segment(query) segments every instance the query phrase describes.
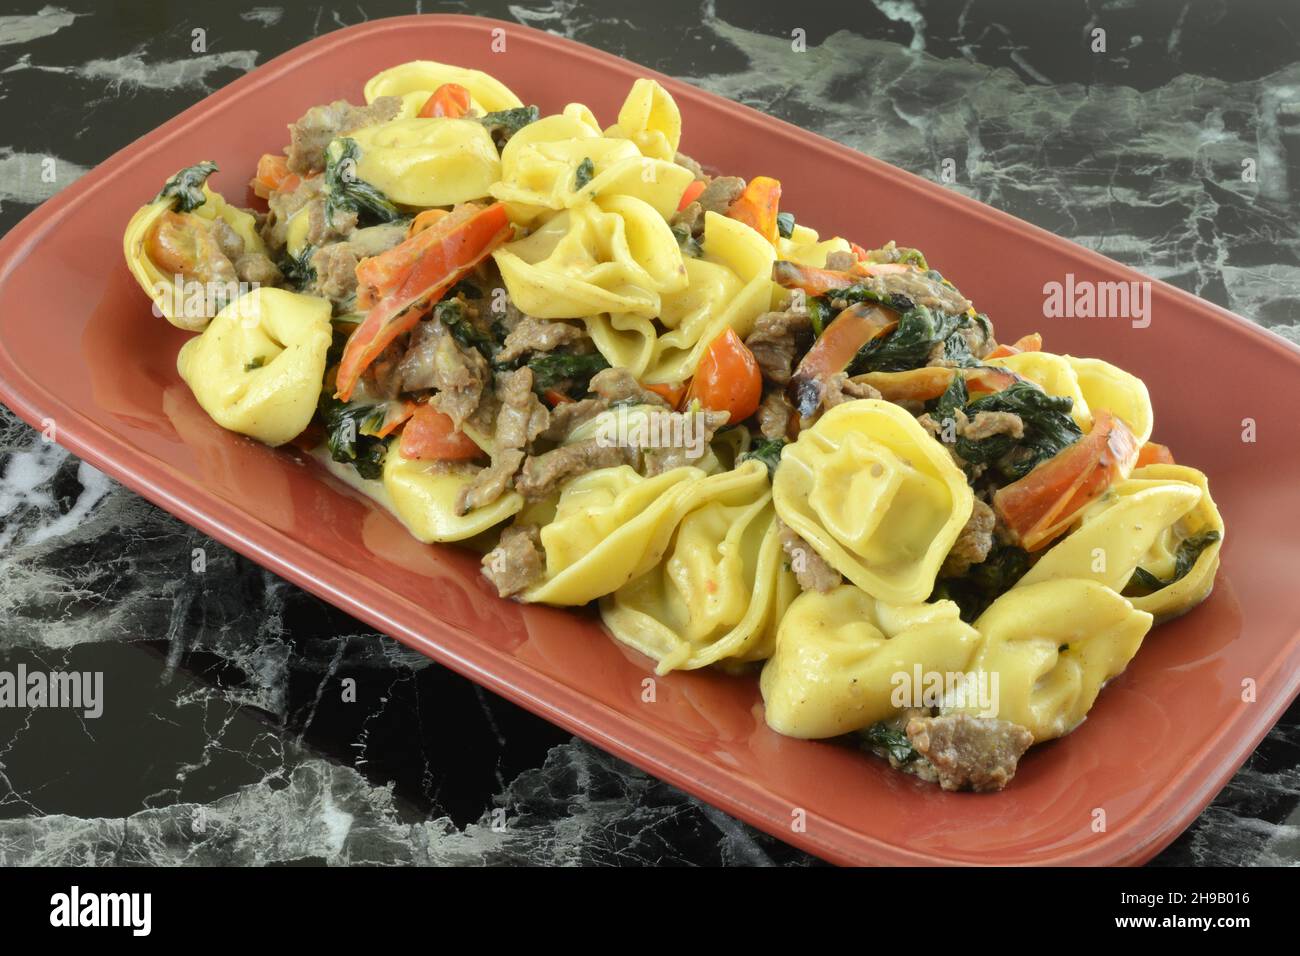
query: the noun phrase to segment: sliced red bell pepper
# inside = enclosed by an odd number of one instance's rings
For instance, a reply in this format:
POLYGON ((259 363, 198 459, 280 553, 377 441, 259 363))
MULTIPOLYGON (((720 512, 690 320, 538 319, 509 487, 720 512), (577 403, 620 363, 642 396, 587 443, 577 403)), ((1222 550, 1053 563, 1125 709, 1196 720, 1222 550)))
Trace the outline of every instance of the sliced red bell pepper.
MULTIPOLYGON (((496 203, 488 207, 464 206, 376 259, 394 254, 411 264, 396 288, 382 296, 349 338, 338 370, 337 395, 341 400, 348 400, 365 369, 395 339, 411 329, 426 311, 510 235, 511 227, 503 205, 496 203)), ((372 259, 367 259, 357 266, 359 272, 372 259)))
POLYGON ((1066 530, 1082 508, 1098 498, 1113 484, 1128 477, 1138 460, 1138 446, 1133 434, 1121 420, 1104 410, 1096 414, 1091 432, 1021 478, 996 492, 993 499, 994 509, 1020 546, 1031 552, 1041 549, 1066 530))
POLYGON ((1169 447, 1159 443, 1148 441, 1140 449, 1137 460, 1136 467, 1142 467, 1153 464, 1177 464, 1169 447))
POLYGON ((483 455, 482 449, 462 431, 456 429, 453 420, 429 404, 423 403, 415 407, 412 415, 401 432, 398 449, 402 457, 409 460, 426 460, 457 461, 474 459, 483 455))
POLYGON ((255 177, 250 184, 255 195, 266 200, 272 192, 283 191, 287 183, 295 186, 301 180, 289 170, 286 157, 281 154, 263 154, 258 161, 255 177))
MULTIPOLYGON (((868 384, 880 391, 883 398, 890 401, 926 401, 937 398, 946 391, 959 369, 935 366, 896 372, 871 372, 855 376, 853 381, 868 384)), ((1021 378, 1009 370, 993 367, 975 367, 960 370, 965 380, 969 395, 974 396, 1001 391, 1021 378)))
POLYGON ((726 213, 728 217, 747 224, 775 246, 778 236, 777 217, 781 194, 781 185, 779 181, 769 177, 759 176, 750 181, 740 196, 732 204, 726 213))
POLYGON ((438 87, 423 105, 416 116, 423 118, 462 118, 470 112, 471 98, 469 91, 463 86, 453 83, 446 83, 438 87))
POLYGON ((707 186, 703 180, 694 180, 685 189, 679 202, 678 211, 682 211, 693 202, 697 200, 707 186))
POLYGON ((841 311, 828 325, 809 351, 803 357, 791 378, 788 388, 792 402, 801 415, 806 417, 814 414, 820 406, 826 382, 835 373, 843 371, 863 347, 873 340, 894 331, 898 323, 898 316, 894 311, 874 304, 856 303, 841 311))
POLYGON ((1012 344, 1000 344, 987 354, 986 358, 1001 358, 1026 352, 1034 352, 1041 351, 1042 345, 1041 335, 1037 332, 1022 337, 1012 344))

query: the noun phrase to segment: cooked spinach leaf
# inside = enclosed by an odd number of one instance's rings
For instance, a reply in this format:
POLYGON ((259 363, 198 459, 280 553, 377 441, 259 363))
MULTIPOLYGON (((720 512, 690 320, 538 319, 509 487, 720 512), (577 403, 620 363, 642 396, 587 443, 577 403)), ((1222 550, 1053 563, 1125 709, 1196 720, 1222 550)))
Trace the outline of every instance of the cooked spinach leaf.
POLYGON ((540 393, 550 389, 562 389, 571 394, 585 394, 591 378, 597 373, 609 367, 607 360, 598 352, 583 354, 574 354, 556 351, 533 356, 527 363, 534 375, 534 390, 540 393))
POLYGON ((777 215, 776 219, 779 235, 784 238, 791 239, 796 222, 794 215, 788 212, 782 212, 777 215))
POLYGON ((878 722, 861 731, 862 737, 869 746, 885 750, 897 763, 906 764, 916 759, 919 755, 904 732, 894 728, 883 722, 878 722))
POLYGON ((381 191, 357 177, 356 164, 360 157, 360 148, 354 139, 343 137, 333 141, 328 148, 325 174, 326 200, 325 210, 327 223, 334 224, 336 214, 349 211, 357 213, 358 221, 368 224, 385 223, 402 218, 400 211, 381 191))
POLYGON ((300 290, 305 289, 316 281, 316 272, 311 263, 312 258, 316 250, 314 246, 308 245, 295 257, 286 250, 278 263, 281 272, 285 279, 300 290))
POLYGON ((787 443, 784 439, 778 438, 774 439, 758 438, 753 443, 749 451, 741 455, 737 464, 751 459, 761 461, 768 469, 769 477, 773 477, 779 464, 783 448, 787 443))
POLYGON ((181 212, 190 212, 204 204, 206 200, 203 190, 204 183, 218 168, 214 162, 206 161, 180 170, 167 180, 155 198, 155 202, 169 198, 175 200, 175 209, 181 212))
POLYGON ((438 303, 434 309, 434 316, 447 329, 458 344, 467 349, 476 349, 490 362, 498 349, 498 343, 490 334, 475 323, 470 317, 463 301, 459 298, 451 298, 438 303))
POLYGON ((502 147, 508 139, 524 127, 538 120, 541 114, 537 106, 528 106, 487 113, 477 119, 488 130, 498 148, 502 147))
POLYGON ((983 562, 971 566, 964 576, 956 578, 943 578, 938 581, 930 600, 952 600, 959 606, 961 619, 971 624, 995 600, 1011 588, 1029 569, 1029 554, 1015 545, 1004 544, 994 546, 983 562))
POLYGON ((385 440, 362 434, 367 429, 374 430, 382 426, 385 406, 365 403, 345 403, 337 399, 328 391, 322 392, 318 405, 318 414, 326 432, 326 442, 332 461, 353 465, 364 479, 379 479, 381 475, 387 448, 385 440))
POLYGON ((677 241, 683 255, 696 258, 702 254, 702 247, 692 234, 690 227, 682 222, 670 228, 677 241))
POLYGON ((831 307, 825 296, 814 296, 806 298, 806 306, 815 339, 819 338, 828 322, 833 318, 831 307))
POLYGON ((1139 597, 1148 595, 1171 585, 1189 573, 1203 551, 1212 544, 1220 540, 1221 536, 1219 530, 1210 529, 1185 539, 1180 543, 1175 554, 1175 568, 1172 576, 1165 581, 1145 569, 1140 567, 1135 570, 1122 592, 1125 597, 1139 597))
POLYGON ((573 191, 579 191, 589 184, 594 176, 594 164, 590 157, 585 157, 579 164, 575 171, 573 191))
POLYGON ((975 364, 962 332, 976 325, 977 320, 967 315, 948 315, 923 306, 912 306, 900 313, 897 328, 890 334, 874 340, 862 349, 851 365, 850 374, 872 371, 904 371, 925 366, 935 346, 943 344, 945 357, 956 363, 969 366, 975 364))
POLYGON ((1034 384, 1027 382, 1016 382, 1007 388, 970 402, 964 411, 971 420, 981 411, 1013 413, 1020 417, 1023 427, 1023 436, 1017 439, 1005 434, 994 435, 979 441, 958 437, 955 447, 956 453, 971 464, 988 464, 1009 481, 1022 477, 1042 462, 1051 458, 1084 436, 1071 415, 1073 401, 1068 397, 1050 395, 1034 384))

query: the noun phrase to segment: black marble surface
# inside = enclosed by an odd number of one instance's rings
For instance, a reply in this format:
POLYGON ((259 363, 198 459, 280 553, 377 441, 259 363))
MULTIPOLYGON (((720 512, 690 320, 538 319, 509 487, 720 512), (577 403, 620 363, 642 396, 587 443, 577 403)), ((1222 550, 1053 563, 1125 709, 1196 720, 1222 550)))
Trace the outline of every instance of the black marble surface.
MULTIPOLYGON (((1300 4, 1277 2, 1014 2, 688 3, 576 0, 524 3, 207 4, 68 0, 52 4, 6 2, 0 16, 0 228, 6 229, 81 172, 238 75, 312 36, 371 18, 413 12, 474 12, 553 31, 614 52, 804 126, 932 179, 953 158, 958 189, 1214 301, 1300 342, 1300 44, 1300 4), (790 55, 791 30, 805 30, 808 53, 790 55), (1106 30, 1106 52, 1091 51, 1094 28, 1106 30), (194 29, 204 30, 206 50, 193 51, 194 29)), ((108 705, 97 720, 70 711, 0 709, 0 863, 135 863, 808 864, 816 861, 585 744, 400 646, 207 539, 50 443, 0 407, 0 669, 102 671, 108 705), (341 701, 342 678, 357 680, 357 702, 341 701), (197 548, 207 557, 206 574, 187 573, 197 548)), ((1231 782, 1157 865, 1300 863, 1300 707, 1293 707, 1231 782)))

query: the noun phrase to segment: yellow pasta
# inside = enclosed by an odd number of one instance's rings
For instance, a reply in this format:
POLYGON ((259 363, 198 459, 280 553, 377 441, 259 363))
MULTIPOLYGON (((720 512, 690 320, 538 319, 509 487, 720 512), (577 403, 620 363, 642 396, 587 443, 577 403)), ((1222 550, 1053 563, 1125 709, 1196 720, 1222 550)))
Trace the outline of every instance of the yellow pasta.
POLYGON ((922 673, 957 674, 965 671, 980 641, 976 630, 960 620, 957 606, 948 601, 910 607, 894 607, 879 601, 853 585, 845 584, 825 594, 810 590, 797 597, 780 623, 773 655, 764 667, 760 682, 768 725, 781 734, 803 738, 824 738, 849 733, 887 719, 902 711, 897 692, 919 667, 922 673))
MULTIPOLYGON (((349 134, 360 150, 355 162, 355 177, 376 187, 395 203, 416 207, 448 206, 486 197, 501 173, 501 163, 490 135, 482 124, 472 119, 426 118, 411 117, 362 128, 349 134)), ((337 139, 332 148, 338 150, 337 139)))
POLYGON ((523 508, 524 500, 518 493, 510 492, 490 504, 460 516, 455 508, 461 492, 473 479, 472 470, 448 468, 440 463, 406 460, 399 452, 398 441, 390 441, 383 468, 383 485, 398 516, 417 539, 426 542, 453 542, 468 539, 509 519, 523 508))
POLYGON ((945 451, 905 410, 888 402, 866 399, 841 404, 829 411, 785 450, 773 484, 777 514, 838 571, 873 597, 899 604, 922 602, 931 592, 940 567, 972 511, 974 498, 964 476, 945 451))
POLYGON ((658 661, 658 673, 702 667, 727 658, 760 659, 769 653, 776 626, 797 590, 792 574, 784 567, 765 466, 753 460, 735 470, 739 482, 717 485, 717 495, 701 488, 695 505, 681 520, 661 564, 600 601, 602 618, 614 637, 658 661))
POLYGON ((183 345, 177 360, 178 370, 202 407, 222 426, 274 446, 291 440, 306 428, 315 412, 324 377, 326 354, 332 340, 330 303, 324 299, 271 288, 257 288, 221 310, 204 332, 183 345))
POLYGON ((471 94, 471 105, 481 113, 493 112, 521 107, 523 103, 510 89, 487 73, 427 60, 416 60, 387 69, 368 80, 364 88, 365 101, 371 103, 383 96, 398 96, 403 100, 402 116, 415 116, 436 89, 448 82, 463 86, 471 94))
MULTIPOLYGON (((1013 589, 998 599, 974 623, 982 641, 970 667, 990 686, 995 675, 997 683, 998 718, 1028 728, 1037 743, 1069 733, 1084 719, 1105 682, 1122 673, 1139 648, 1152 623, 1152 614, 1135 609, 1128 600, 1096 581, 1077 579, 1056 579, 1013 589)), ((975 712, 977 706, 968 702, 961 710, 975 712)))

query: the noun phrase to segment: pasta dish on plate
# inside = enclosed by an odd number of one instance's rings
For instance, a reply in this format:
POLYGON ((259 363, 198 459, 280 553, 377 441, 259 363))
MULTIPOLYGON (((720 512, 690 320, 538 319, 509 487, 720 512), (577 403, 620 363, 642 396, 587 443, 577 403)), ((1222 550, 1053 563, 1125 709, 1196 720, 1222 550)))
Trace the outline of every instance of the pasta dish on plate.
POLYGON ((503 598, 561 606, 595 605, 609 634, 654 661, 657 674, 710 666, 758 677, 769 727, 793 738, 843 738, 946 790, 1001 790, 1028 747, 1074 731, 1156 623, 1190 610, 1211 592, 1225 530, 1204 475, 1152 440, 1153 410, 1144 382, 1104 360, 1051 353, 1038 334, 1000 343, 989 320, 915 248, 823 237, 782 207, 778 180, 712 174, 680 150, 682 119, 670 94, 653 79, 637 79, 610 126, 578 102, 547 116, 485 72, 418 60, 389 68, 366 82, 362 106, 342 100, 312 108, 290 127, 287 148, 259 159, 250 185, 262 208, 242 209, 209 187, 213 162, 180 169, 126 226, 124 257, 159 316, 194 334, 178 352, 177 369, 199 404, 220 426, 272 446, 292 445, 391 511, 421 542, 461 542, 482 554, 482 573, 503 598))

